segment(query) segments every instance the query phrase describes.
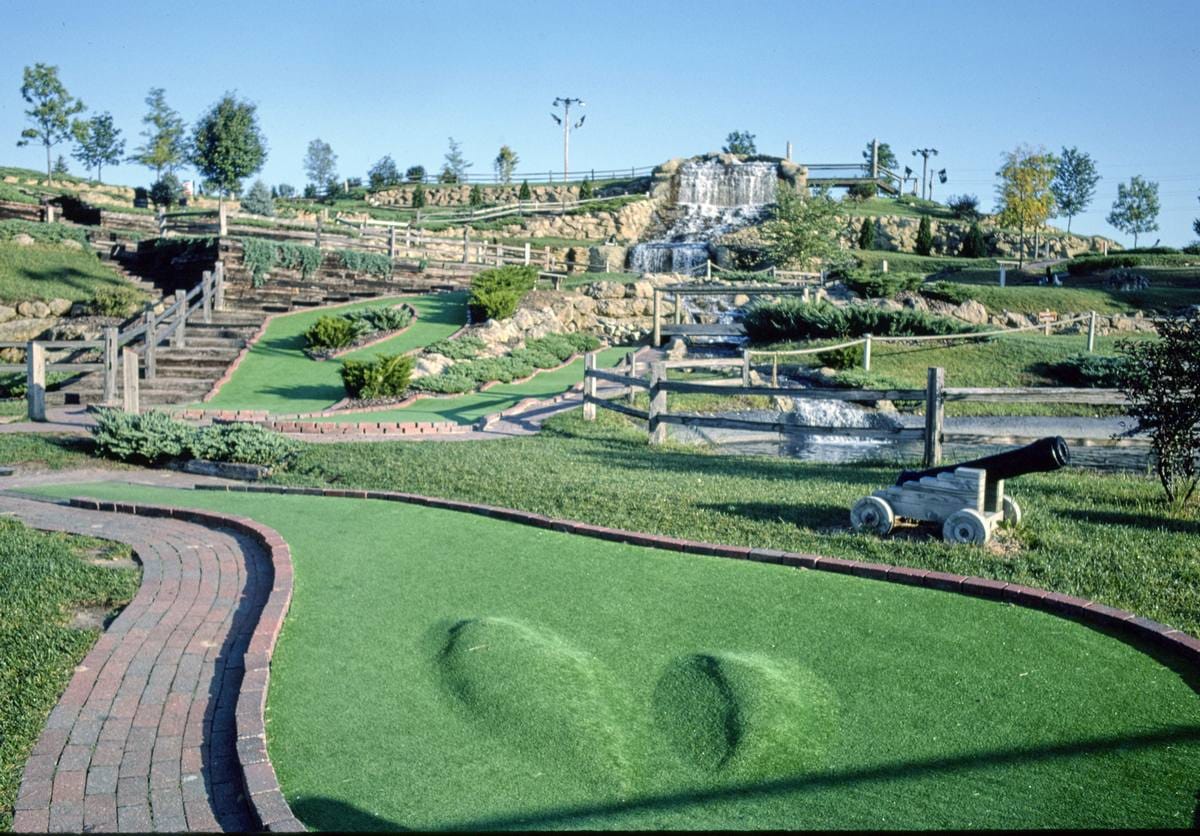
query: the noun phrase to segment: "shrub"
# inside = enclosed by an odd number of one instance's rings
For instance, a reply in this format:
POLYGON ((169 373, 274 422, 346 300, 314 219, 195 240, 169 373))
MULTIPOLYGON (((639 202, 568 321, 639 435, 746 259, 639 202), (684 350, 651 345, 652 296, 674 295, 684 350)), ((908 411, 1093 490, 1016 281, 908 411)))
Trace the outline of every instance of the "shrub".
POLYGON ((348 360, 343 363, 340 371, 343 383, 349 397, 369 400, 379 398, 400 396, 408 390, 414 365, 413 357, 401 354, 394 355, 380 355, 369 361, 348 360))
POLYGON ((847 193, 849 197, 856 201, 863 201, 875 197, 878 193, 878 188, 876 183, 855 183, 849 187, 847 193))
POLYGON ((405 173, 406 179, 410 182, 419 183, 424 180, 426 173, 425 168, 421 165, 415 165, 408 168, 405 173))
POLYGON ((473 335, 465 335, 457 339, 443 339, 426 346, 424 352, 430 354, 439 354, 454 360, 472 359, 477 356, 486 344, 481 338, 473 335))
POLYGON ((901 291, 914 291, 922 285, 924 278, 922 274, 916 273, 851 271, 843 276, 844 283, 857 294, 866 298, 891 298, 901 291))
POLYGON ((243 264, 250 273, 253 287, 261 287, 272 269, 277 266, 300 271, 303 279, 309 279, 321 265, 322 255, 318 248, 286 242, 275 242, 258 238, 240 238, 243 248, 243 264))
POLYGON ((469 306, 472 318, 476 321, 483 321, 489 319, 504 319, 512 316, 524 295, 535 287, 537 275, 537 267, 511 265, 482 271, 472 279, 469 306))
POLYGON ((857 338, 869 333, 878 336, 914 336, 968 333, 978 329, 952 318, 935 316, 925 312, 907 309, 892 311, 865 305, 835 306, 829 303, 807 304, 795 298, 788 298, 775 302, 760 302, 750 306, 743 321, 749 339, 756 344, 834 338, 857 338))
POLYGON ((977 223, 972 223, 967 233, 962 242, 960 250, 960 256, 967 258, 979 258, 986 257, 988 253, 987 244, 981 229, 977 223))
POLYGON ((150 187, 149 196, 155 206, 165 210, 178 203, 183 194, 182 185, 177 177, 169 171, 150 187))
POLYGON ((1068 274, 1079 275, 1102 272, 1114 269, 1156 266, 1183 266, 1196 263, 1197 259, 1191 255, 1172 251, 1162 252, 1163 248, 1155 248, 1155 251, 1140 250, 1136 251, 1125 251, 1121 253, 1107 256, 1082 255, 1071 259, 1067 266, 1068 274))
POLYGON ((444 394, 459 394, 471 391, 477 386, 476 382, 473 378, 451 371, 439 374, 424 376, 413 381, 412 386, 416 390, 433 393, 444 394))
POLYGON ((468 195, 468 204, 472 207, 480 207, 484 205, 484 198, 483 191, 480 185, 474 184, 470 189, 468 195))
POLYGON ((585 179, 580 183, 579 198, 581 200, 592 199, 595 195, 593 183, 590 179, 585 179))
POLYGON ((423 184, 418 181, 413 190, 411 198, 411 207, 415 209, 425 208, 427 202, 426 193, 423 184))
POLYGON ((863 345, 855 345, 818 353, 815 358, 824 366, 839 370, 861 367, 864 353, 863 345))
POLYGON ((974 298, 972 291, 969 287, 959 284, 943 281, 938 281, 931 284, 923 285, 920 290, 921 295, 927 298, 946 302, 957 305, 974 298))
POLYGON ((87 309, 90 314, 98 316, 119 317, 127 317, 143 305, 144 297, 141 292, 132 287, 115 286, 113 287, 102 287, 95 290, 87 304, 87 309))
POLYGON ((864 250, 873 250, 875 247, 875 227, 874 220, 870 218, 864 218, 861 225, 858 236, 858 248, 864 250))
POLYGON ((979 198, 974 195, 964 194, 960 196, 952 196, 948 199, 947 206, 957 219, 973 221, 979 217, 979 198))
MULTIPOLYGON (((27 375, 23 373, 13 373, 0 376, 0 399, 25 398, 28 392, 27 383, 27 375)), ((55 390, 62 383, 73 378, 74 374, 66 372, 50 371, 46 373, 45 387, 47 391, 55 390)))
POLYGON ((96 416, 96 425, 92 430, 97 450, 100 454, 123 461, 130 461, 151 465, 182 457, 187 451, 195 431, 192 426, 172 418, 164 412, 152 411, 142 415, 131 414, 118 410, 100 410, 96 416))
POLYGON ((1075 354, 1049 366, 1049 373, 1063 385, 1077 387, 1116 388, 1120 384, 1127 360, 1126 358, 1118 355, 1075 354))
POLYGON ((931 227, 931 223, 928 216, 922 216, 919 223, 915 244, 914 251, 917 255, 927 256, 931 255, 933 242, 931 227))
POLYGON ((338 250, 337 254, 344 268, 353 272, 371 275, 383 278, 391 277, 393 267, 391 259, 387 255, 353 250, 338 250))
POLYGON ((397 331, 407 327, 411 323, 412 315, 408 308, 383 306, 357 310, 342 315, 353 323, 361 322, 365 328, 364 333, 374 332, 397 331))
POLYGON ((1200 366, 1200 313, 1194 312, 1188 317, 1159 322, 1159 340, 1120 340, 1116 345, 1125 362, 1120 366, 1118 387, 1129 400, 1128 412, 1138 423, 1124 434, 1142 432, 1150 434, 1157 473, 1169 501, 1184 504, 1192 497, 1200 480, 1198 461, 1200 455, 1200 366))
POLYGON ((350 345, 357 336, 356 327, 348 318, 340 316, 322 316, 303 333, 307 345, 311 348, 339 349, 350 345))
POLYGON ((222 462, 232 462, 277 467, 285 466, 299 452, 300 442, 257 425, 245 423, 213 424, 212 426, 197 429, 189 444, 188 451, 194 458, 222 462))
POLYGON ((529 185, 528 180, 523 180, 518 192, 518 200, 527 201, 532 199, 532 193, 529 185))

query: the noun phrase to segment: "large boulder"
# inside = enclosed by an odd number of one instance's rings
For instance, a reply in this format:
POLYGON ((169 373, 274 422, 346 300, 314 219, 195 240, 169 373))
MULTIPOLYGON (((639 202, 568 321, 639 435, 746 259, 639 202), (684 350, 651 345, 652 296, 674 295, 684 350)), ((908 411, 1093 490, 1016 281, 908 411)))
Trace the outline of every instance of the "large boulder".
POLYGON ((3 305, 0 305, 0 323, 6 322, 16 318, 18 314, 15 308, 3 305))
POLYGON ((30 340, 40 337, 47 329, 48 323, 45 319, 29 318, 20 318, 0 323, 0 342, 21 342, 30 340))
POLYGON ((969 323, 979 325, 987 324, 988 320, 988 313, 986 308, 983 304, 976 300, 970 299, 954 307, 951 311, 952 315, 969 323))
POLYGON ((35 242, 34 238, 26 233, 19 233, 11 238, 12 243, 18 246, 32 246, 35 242))
POLYGON ((445 371, 453 364, 453 360, 439 353, 417 355, 412 376, 414 378, 440 374, 445 371))
POLYGON ((70 300, 59 298, 55 298, 50 300, 46 303, 50 311, 51 315, 58 317, 65 316, 71 311, 73 304, 70 300))
POLYGON ((34 301, 25 301, 18 304, 17 309, 18 314, 27 318, 47 318, 51 315, 51 311, 48 305, 40 300, 34 301))

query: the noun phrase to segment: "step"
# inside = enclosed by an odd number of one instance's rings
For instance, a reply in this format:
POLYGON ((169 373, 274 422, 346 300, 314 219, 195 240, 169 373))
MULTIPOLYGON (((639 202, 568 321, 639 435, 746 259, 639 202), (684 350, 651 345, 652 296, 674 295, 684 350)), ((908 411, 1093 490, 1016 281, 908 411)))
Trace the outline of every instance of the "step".
MULTIPOLYGON (((185 349, 201 349, 220 350, 235 353, 245 346, 250 337, 218 337, 198 336, 186 335, 185 349)), ((160 352, 164 350, 160 346, 160 352)))

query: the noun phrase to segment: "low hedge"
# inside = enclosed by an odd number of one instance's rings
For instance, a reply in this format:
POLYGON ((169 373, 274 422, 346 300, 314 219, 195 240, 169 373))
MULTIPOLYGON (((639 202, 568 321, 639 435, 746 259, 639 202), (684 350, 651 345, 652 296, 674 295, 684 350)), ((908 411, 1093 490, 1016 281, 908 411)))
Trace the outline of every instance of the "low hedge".
POLYGON ((457 363, 441 374, 425 376, 414 381, 413 388, 421 391, 441 393, 462 393, 491 382, 507 383, 528 377, 538 370, 556 367, 576 354, 595 350, 601 343, 596 337, 583 333, 550 334, 541 338, 527 340, 524 348, 517 349, 504 357, 474 359, 457 363))
POLYGON ((412 322, 412 314, 407 308, 376 307, 352 311, 334 316, 328 315, 318 318, 303 334, 309 349, 340 349, 350 346, 354 341, 371 333, 382 333, 401 330, 412 322))
POLYGON ((427 354, 438 354, 454 360, 474 359, 486 345, 481 338, 469 334, 456 339, 443 339, 427 345, 423 352, 427 354))
POLYGON ((163 412, 153 411, 140 415, 114 410, 101 410, 97 416, 97 423, 92 431, 98 453, 110 458, 155 466, 176 459, 196 458, 217 461, 284 467, 299 450, 299 442, 252 424, 220 424, 199 428, 175 419, 163 412))
POLYGON ((793 297, 774 302, 759 302, 750 306, 743 321, 750 342, 762 344, 790 341, 836 338, 855 339, 868 333, 878 336, 915 336, 960 334, 979 330, 973 326, 948 317, 942 317, 911 309, 887 310, 866 305, 835 306, 828 303, 809 304, 793 297))
POLYGON ((915 291, 924 283, 924 273, 894 272, 887 272, 855 270, 850 272, 843 277, 843 281, 850 290, 865 298, 879 298, 890 299, 902 291, 915 291))
POLYGON ((1107 256, 1079 256, 1070 260, 1067 265, 1067 270, 1070 275, 1082 275, 1115 269, 1141 267, 1177 267, 1197 264, 1197 256, 1172 250, 1163 253, 1163 248, 1154 248, 1149 251, 1127 251, 1107 256))
POLYGON ((490 319, 500 320, 513 316, 523 296, 535 287, 538 272, 535 266, 511 265, 482 271, 473 277, 468 303, 472 320, 478 322, 490 319))
POLYGON ((1069 356, 1048 366, 1048 373, 1063 385, 1075 387, 1108 388, 1118 388, 1128 359, 1119 355, 1106 355, 1081 353, 1069 356))

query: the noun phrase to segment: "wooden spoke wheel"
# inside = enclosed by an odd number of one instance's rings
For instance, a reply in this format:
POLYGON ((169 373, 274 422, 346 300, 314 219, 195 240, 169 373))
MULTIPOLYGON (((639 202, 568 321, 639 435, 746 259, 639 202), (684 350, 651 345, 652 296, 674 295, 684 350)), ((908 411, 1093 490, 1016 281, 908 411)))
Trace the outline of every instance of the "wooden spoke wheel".
POLYGON ((1014 527, 1020 525, 1022 518, 1022 511, 1019 505, 1015 499, 1005 494, 1002 500, 1003 521, 1007 524, 1014 527))
POLYGON ((890 505, 884 500, 875 496, 862 497, 855 503, 851 510, 851 522, 855 531, 862 532, 872 532, 882 535, 886 535, 893 529, 895 521, 895 515, 890 505))
POLYGON ((987 543, 990 538, 991 530, 987 520, 978 512, 972 509, 962 509, 951 514, 945 521, 943 528, 943 537, 946 542, 953 543, 981 545, 987 543))

